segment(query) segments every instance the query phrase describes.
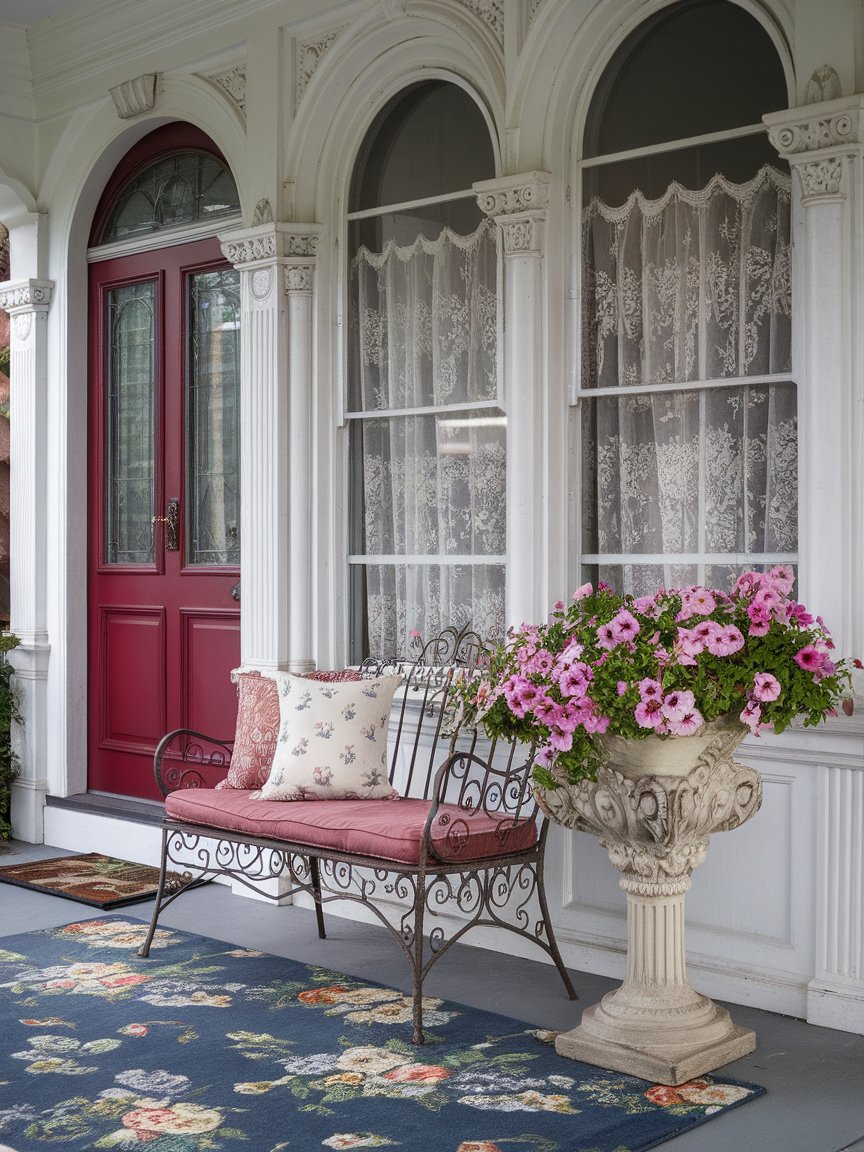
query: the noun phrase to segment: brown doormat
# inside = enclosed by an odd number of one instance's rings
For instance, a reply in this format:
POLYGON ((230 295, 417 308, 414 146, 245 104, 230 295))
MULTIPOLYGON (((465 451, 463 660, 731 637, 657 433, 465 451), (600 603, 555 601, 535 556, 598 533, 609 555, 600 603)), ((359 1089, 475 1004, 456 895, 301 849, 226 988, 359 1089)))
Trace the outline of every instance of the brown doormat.
MULTIPOLYGON (((103 909, 111 909, 153 898, 158 888, 159 869, 95 853, 36 860, 24 864, 0 866, 0 881, 65 898, 103 909)), ((183 878, 177 873, 167 873, 166 887, 169 891, 183 884, 183 878)))

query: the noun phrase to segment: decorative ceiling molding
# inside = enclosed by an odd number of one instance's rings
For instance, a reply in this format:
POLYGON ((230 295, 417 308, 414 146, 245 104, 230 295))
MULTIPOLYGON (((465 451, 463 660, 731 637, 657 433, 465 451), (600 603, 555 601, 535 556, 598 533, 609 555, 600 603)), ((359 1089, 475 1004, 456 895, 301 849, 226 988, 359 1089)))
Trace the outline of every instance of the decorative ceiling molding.
POLYGON ((156 102, 156 90, 158 74, 154 73, 148 73, 113 87, 109 91, 120 119, 130 119, 152 110, 156 102))
POLYGON ((298 106, 309 82, 326 54, 335 41, 348 25, 342 25, 315 38, 296 42, 296 75, 295 106, 298 106))
POLYGON ((223 90, 245 117, 247 75, 245 62, 231 68, 214 73, 203 74, 203 78, 223 90))

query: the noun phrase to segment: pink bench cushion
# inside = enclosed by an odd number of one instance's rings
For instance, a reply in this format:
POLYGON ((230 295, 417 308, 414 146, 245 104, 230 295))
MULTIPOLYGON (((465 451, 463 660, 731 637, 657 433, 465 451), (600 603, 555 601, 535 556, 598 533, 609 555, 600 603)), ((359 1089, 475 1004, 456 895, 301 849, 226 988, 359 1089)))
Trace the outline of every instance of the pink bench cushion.
MULTIPOLYGON (((211 826, 259 838, 268 838, 415 865, 419 862, 421 838, 431 802, 422 799, 378 800, 272 801, 253 799, 249 790, 187 789, 173 792, 165 800, 166 817, 173 820, 211 826)), ((465 861, 525 851, 536 843, 537 831, 534 820, 523 820, 514 825, 479 813, 468 816, 455 805, 442 805, 432 830, 433 845, 445 860, 465 861), (449 830, 455 839, 447 840, 449 830)))

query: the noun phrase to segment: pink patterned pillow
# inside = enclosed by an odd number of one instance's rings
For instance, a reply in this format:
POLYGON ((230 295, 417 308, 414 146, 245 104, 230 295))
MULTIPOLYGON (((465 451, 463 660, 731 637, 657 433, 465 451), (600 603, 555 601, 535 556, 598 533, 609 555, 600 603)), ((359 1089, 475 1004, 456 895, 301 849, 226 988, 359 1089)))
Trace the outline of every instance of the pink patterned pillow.
MULTIPOLYGON (((257 671, 235 671, 230 675, 238 685, 238 712, 233 752, 227 777, 217 787, 251 790, 260 789, 268 778, 275 753, 280 721, 279 697, 275 681, 257 671)), ((348 668, 343 670, 317 671, 306 674, 310 679, 334 682, 359 680, 361 676, 357 670, 348 668)))

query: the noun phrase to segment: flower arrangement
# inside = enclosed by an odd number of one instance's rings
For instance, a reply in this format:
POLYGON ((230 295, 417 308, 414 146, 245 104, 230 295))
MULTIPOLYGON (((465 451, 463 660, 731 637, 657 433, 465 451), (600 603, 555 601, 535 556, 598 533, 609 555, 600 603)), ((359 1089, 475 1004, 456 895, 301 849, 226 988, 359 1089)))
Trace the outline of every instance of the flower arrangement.
POLYGON ((607 585, 582 585, 567 606, 559 601, 543 626, 524 625, 491 654, 488 678, 463 681, 460 722, 483 726, 489 736, 516 737, 537 747, 533 779, 543 787, 556 787, 559 777, 574 783, 595 775, 600 762, 594 737, 605 732, 633 739, 692 735, 713 719, 732 716, 756 734, 768 727, 779 733, 799 716, 808 727, 819 723, 849 691, 851 673, 843 661, 832 660, 834 644, 824 623, 791 597, 794 577, 789 567, 777 566, 766 573, 748 572, 739 577, 730 593, 698 586, 660 591, 652 596, 619 595, 607 585))

